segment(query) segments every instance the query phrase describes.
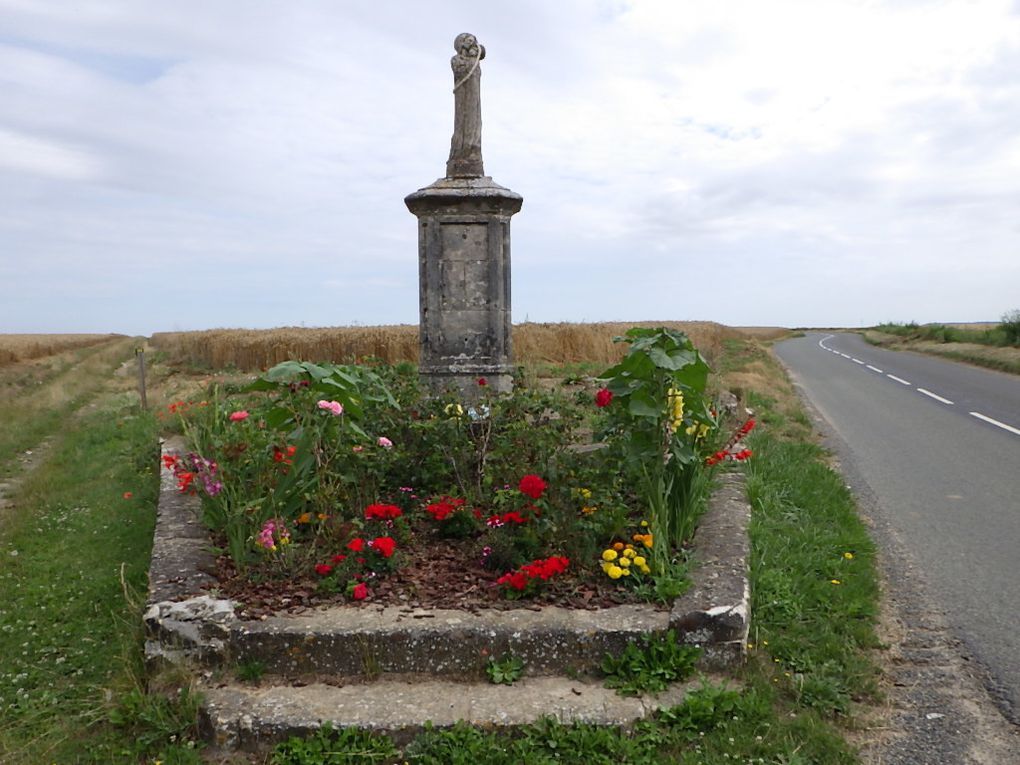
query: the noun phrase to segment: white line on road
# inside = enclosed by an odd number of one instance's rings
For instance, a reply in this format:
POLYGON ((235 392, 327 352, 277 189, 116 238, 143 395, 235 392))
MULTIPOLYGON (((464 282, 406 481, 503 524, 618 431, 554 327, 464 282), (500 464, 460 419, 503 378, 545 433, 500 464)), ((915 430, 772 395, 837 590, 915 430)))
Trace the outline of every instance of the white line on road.
POLYGON ((868 369, 869 369, 877 373, 882 374, 884 370, 875 367, 869 364, 870 365, 866 365, 868 369))
POLYGON ((923 394, 941 402, 948 405, 953 405, 954 402, 929 391, 925 389, 918 387, 917 391, 923 394))
POLYGON ((910 382, 891 374, 887 373, 886 376, 893 380, 905 385, 913 385, 910 382))
POLYGON ((977 412, 969 412, 970 415, 1015 434, 1020 436, 1020 429, 1018 429, 977 412))
POLYGON ((848 359, 852 358, 848 355, 843 353, 838 354, 844 358, 848 359))
POLYGON ((864 365, 864 363, 863 361, 856 358, 852 358, 851 360, 855 363, 862 365, 864 365))

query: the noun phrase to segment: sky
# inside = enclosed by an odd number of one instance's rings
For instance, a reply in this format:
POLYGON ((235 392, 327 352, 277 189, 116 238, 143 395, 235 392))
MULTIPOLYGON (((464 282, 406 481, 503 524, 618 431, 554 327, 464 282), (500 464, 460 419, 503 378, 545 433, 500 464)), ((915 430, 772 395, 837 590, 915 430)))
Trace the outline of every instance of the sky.
POLYGON ((417 227, 402 199, 444 175, 453 123, 453 38, 471 31, 486 48, 481 87, 485 173, 525 198, 512 223, 512 313, 514 321, 711 320, 731 325, 862 326, 888 321, 993 321, 1020 304, 1020 0, 868 0, 517 0, 513 3, 391 0, 0 0, 0 332, 151 332, 231 327, 411 324, 418 322, 417 227))

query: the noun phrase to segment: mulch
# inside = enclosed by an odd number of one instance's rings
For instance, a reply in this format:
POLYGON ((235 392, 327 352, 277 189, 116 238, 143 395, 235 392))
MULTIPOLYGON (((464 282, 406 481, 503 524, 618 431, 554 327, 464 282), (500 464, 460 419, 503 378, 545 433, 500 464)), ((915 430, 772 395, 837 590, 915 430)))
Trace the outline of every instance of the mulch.
POLYGON ((363 601, 351 601, 342 594, 321 592, 317 576, 257 581, 238 573, 227 555, 217 558, 217 593, 236 602, 238 617, 245 619, 260 619, 275 615, 300 613, 325 606, 342 605, 351 607, 392 606, 420 609, 457 609, 467 611, 526 609, 537 610, 544 606, 592 610, 640 602, 631 591, 608 579, 599 571, 586 571, 576 567, 548 581, 542 590, 532 597, 509 600, 496 582, 501 573, 488 570, 473 558, 474 545, 470 541, 426 538, 422 542, 400 547, 401 565, 396 571, 366 581, 370 595, 363 601))

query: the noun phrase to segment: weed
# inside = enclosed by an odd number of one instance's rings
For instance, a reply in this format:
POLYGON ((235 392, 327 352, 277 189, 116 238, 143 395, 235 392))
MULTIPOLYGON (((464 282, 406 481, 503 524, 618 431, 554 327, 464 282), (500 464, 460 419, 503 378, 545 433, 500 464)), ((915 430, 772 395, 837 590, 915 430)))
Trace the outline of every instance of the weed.
POLYGON ((392 763, 398 753, 392 741, 386 736, 355 728, 335 730, 328 721, 312 735, 306 738, 294 737, 278 745, 273 751, 270 761, 273 765, 361 765, 368 763, 392 763))
POLYGON ((501 684, 512 685, 515 681, 521 677, 525 665, 522 659, 509 654, 498 660, 490 657, 486 669, 486 673, 490 681, 494 684, 501 684))
POLYGON ((651 636, 639 641, 631 641, 619 656, 608 655, 602 660, 601 668, 606 677, 606 687, 615 688, 620 695, 639 695, 643 692, 657 693, 666 689, 669 684, 686 678, 692 673, 701 649, 696 647, 677 643, 676 636, 672 630, 661 634, 651 636))
POLYGON ((265 663, 257 659, 252 659, 238 664, 235 675, 240 681, 257 683, 265 673, 266 669, 265 663))

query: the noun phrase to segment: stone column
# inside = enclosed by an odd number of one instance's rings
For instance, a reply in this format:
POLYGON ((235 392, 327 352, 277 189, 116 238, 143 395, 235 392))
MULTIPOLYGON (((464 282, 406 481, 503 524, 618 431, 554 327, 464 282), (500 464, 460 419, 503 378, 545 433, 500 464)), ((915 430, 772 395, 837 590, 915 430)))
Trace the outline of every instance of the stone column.
POLYGON ((512 389, 512 363, 510 279, 510 218, 521 209, 523 197, 493 182, 484 172, 481 154, 480 63, 486 52, 473 35, 464 32, 455 39, 456 54, 451 62, 454 77, 455 117, 446 177, 404 198, 408 208, 419 220, 420 334, 420 378, 436 394, 452 388, 464 400, 476 399, 482 389, 477 382, 484 377, 489 391, 508 392, 512 389))

